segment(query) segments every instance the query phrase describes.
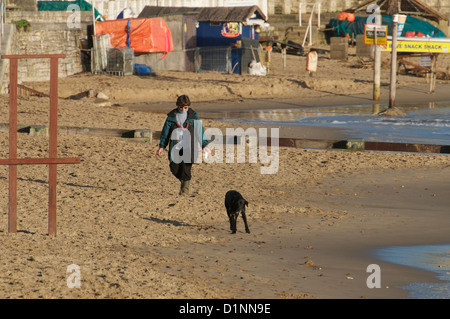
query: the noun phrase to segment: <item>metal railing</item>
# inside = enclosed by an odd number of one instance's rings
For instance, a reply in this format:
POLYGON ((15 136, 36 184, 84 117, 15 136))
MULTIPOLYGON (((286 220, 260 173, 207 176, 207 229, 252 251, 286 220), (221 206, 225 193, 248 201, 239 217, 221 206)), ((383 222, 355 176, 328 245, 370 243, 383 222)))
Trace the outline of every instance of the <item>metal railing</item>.
POLYGON ((231 57, 232 53, 232 47, 198 47, 192 50, 195 50, 195 68, 196 72, 210 71, 214 71, 228 73, 232 73, 232 61, 231 57))
MULTIPOLYGON (((213 72, 246 74, 248 71, 249 65, 252 59, 246 58, 244 56, 258 56, 258 48, 250 48, 244 47, 240 48, 228 47, 199 47, 192 49, 195 53, 194 56, 195 72, 213 72)), ((259 58, 254 58, 255 61, 260 63, 259 58)))
POLYGON ((312 17, 314 14, 314 9, 317 8, 317 16, 318 22, 317 24, 320 29, 321 17, 321 3, 319 2, 315 2, 317 3, 300 3, 299 6, 299 25, 301 28, 302 24, 302 20, 303 8, 305 8, 305 13, 308 6, 312 6, 311 13, 309 20, 309 22, 312 22, 312 17))
POLYGON ((305 43, 308 36, 309 38, 309 44, 311 47, 312 43, 312 21, 314 13, 314 11, 317 11, 317 20, 318 18, 317 25, 320 30, 320 26, 321 20, 320 21, 321 11, 321 4, 320 2, 316 2, 314 3, 300 3, 299 6, 299 25, 301 28, 302 24, 302 20, 303 6, 308 7, 308 6, 312 6, 309 19, 302 46, 305 46, 305 43))
POLYGON ((95 74, 108 74, 124 76, 133 74, 134 62, 134 52, 132 48, 117 48, 111 47, 109 35, 93 36, 94 45, 91 52, 91 72, 95 74))

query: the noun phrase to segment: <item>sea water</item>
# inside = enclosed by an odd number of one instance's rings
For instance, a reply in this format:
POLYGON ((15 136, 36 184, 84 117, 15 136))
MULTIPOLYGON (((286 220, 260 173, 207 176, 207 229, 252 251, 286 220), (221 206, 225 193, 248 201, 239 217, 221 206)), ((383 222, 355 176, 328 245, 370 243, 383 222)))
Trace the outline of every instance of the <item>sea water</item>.
MULTIPOLYGON (((267 123, 273 125, 296 125, 338 128, 344 131, 348 138, 363 139, 367 141, 445 145, 450 145, 450 101, 440 103, 430 103, 426 105, 405 105, 397 107, 406 115, 390 117, 378 114, 387 108, 386 106, 376 105, 332 106, 326 107, 306 107, 291 109, 277 109, 240 111, 213 113, 203 113, 201 117, 229 121, 263 124, 267 123)), ((430 283, 411 283, 402 287, 410 292, 410 298, 429 299, 450 299, 450 244, 448 245, 400 247, 389 247, 377 250, 376 255, 382 260, 406 266, 419 268, 436 273, 436 277, 442 281, 430 283)))
POLYGON ((405 286, 399 287, 409 291, 409 297, 415 299, 450 299, 450 244, 445 245, 434 245, 412 246, 402 246, 388 247, 379 249, 374 252, 375 256, 380 259, 388 262, 410 267, 414 267, 435 273, 440 282, 426 283, 411 283, 405 286))
POLYGON ((396 107, 406 115, 398 116, 385 116, 378 114, 382 111, 386 110, 388 106, 372 105, 364 105, 317 107, 306 107, 291 109, 279 109, 257 110, 211 113, 206 112, 201 115, 205 118, 209 118, 258 124, 265 123, 273 125, 294 125, 339 128, 345 133, 348 138, 362 139, 367 141, 445 145, 450 145, 450 102, 443 103, 430 103, 426 105, 404 105, 396 107))

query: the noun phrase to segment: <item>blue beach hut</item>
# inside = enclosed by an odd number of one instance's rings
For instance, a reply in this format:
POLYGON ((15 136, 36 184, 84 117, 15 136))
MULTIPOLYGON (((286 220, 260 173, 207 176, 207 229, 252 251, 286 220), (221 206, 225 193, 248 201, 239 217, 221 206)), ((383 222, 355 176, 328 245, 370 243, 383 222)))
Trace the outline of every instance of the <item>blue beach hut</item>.
MULTIPOLYGON (((139 15, 139 18, 162 17, 169 15, 194 15, 196 22, 194 25, 195 31, 190 33, 195 34, 196 59, 197 71, 214 71, 240 73, 247 70, 246 67, 247 61, 243 62, 242 57, 247 49, 245 45, 250 43, 253 49, 257 50, 259 44, 258 37, 258 32, 267 19, 265 15, 257 5, 252 6, 226 7, 166 7, 146 6, 139 15)), ((189 26, 185 26, 185 32, 189 32, 189 26)))

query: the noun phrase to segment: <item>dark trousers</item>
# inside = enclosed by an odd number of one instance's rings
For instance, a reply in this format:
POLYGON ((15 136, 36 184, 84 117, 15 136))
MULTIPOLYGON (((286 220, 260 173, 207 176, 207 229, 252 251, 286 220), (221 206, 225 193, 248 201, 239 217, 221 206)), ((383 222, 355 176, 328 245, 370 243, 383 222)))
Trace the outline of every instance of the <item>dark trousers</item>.
POLYGON ((172 173, 175 177, 181 181, 187 181, 191 180, 191 173, 192 163, 186 163, 182 162, 178 164, 173 162, 170 162, 170 169, 172 173))

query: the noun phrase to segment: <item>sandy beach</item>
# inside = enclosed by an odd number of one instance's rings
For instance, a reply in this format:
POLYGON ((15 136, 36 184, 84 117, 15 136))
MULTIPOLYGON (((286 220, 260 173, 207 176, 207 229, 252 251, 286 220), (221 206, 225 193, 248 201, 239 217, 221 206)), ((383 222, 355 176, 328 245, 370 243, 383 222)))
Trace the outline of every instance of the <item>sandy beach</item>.
MULTIPOLYGON (((376 260, 370 252, 380 246, 446 244, 450 243, 448 218, 450 161, 448 156, 434 154, 357 152, 279 147, 279 168, 275 174, 261 174, 261 168, 266 166, 259 156, 256 163, 203 163, 194 165, 190 196, 178 196, 179 183, 170 173, 166 154, 156 157, 158 140, 146 141, 116 137, 59 134, 58 139, 58 157, 81 157, 81 164, 58 165, 57 236, 47 236, 48 166, 23 165, 18 168, 18 234, 8 234, 8 167, 0 166, 0 189, 4 195, 0 200, 0 240, 2 244, 0 264, 0 298, 150 299, 224 299, 228 298, 269 299, 387 299, 408 298, 408 292, 397 287, 412 282, 437 282, 433 273, 376 260), (224 205, 225 193, 231 189, 239 190, 249 202, 247 213, 251 234, 244 233, 242 220, 238 220, 238 233, 231 235, 224 205), (381 288, 367 288, 369 264, 378 264, 381 269, 381 288), (79 265, 81 288, 69 288, 67 266, 79 265)), ((289 56, 284 70, 280 54, 273 54, 270 75, 266 77, 205 73, 162 72, 150 77, 80 74, 59 80, 59 126, 127 130, 148 129, 159 132, 178 95, 188 94, 196 111, 273 107, 284 108, 286 103, 345 103, 350 100, 365 99, 370 103, 372 72, 352 53, 348 61, 330 60, 326 54, 319 57, 319 71, 311 77, 305 70, 305 57, 289 56), (88 90, 106 93, 108 101, 87 97, 88 90), (153 112, 143 112, 129 105, 153 105, 153 112)), ((438 80, 437 93, 429 95, 425 78, 399 74, 399 98, 410 103, 433 100, 450 101, 447 80, 438 80)), ((22 95, 19 99, 18 125, 47 125, 49 98, 22 95)), ((48 137, 19 134, 18 158, 48 157, 48 137)), ((328 138, 340 132, 322 130, 300 133, 281 126, 280 134, 328 138)), ((0 134, 0 157, 8 158, 8 133, 4 129, 0 134)), ((203 119, 204 128, 222 128, 240 124, 203 119)), ((2 123, 7 123, 9 97, 3 94, 0 98, 2 123)), ((389 71, 385 66, 382 73, 382 89, 384 102, 388 88, 389 71)), ((48 92, 48 82, 23 84, 41 92, 48 92)), ((439 56, 438 68, 448 72, 449 59, 439 56)))

